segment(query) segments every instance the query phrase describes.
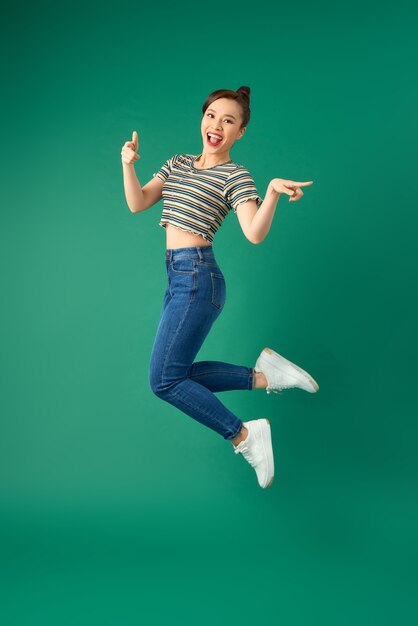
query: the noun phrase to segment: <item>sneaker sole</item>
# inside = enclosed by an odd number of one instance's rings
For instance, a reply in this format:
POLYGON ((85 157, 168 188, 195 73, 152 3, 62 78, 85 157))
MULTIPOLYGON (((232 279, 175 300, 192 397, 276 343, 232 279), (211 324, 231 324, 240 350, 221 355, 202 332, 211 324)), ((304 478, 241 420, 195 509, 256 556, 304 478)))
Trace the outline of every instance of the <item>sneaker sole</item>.
POLYGON ((262 352, 266 353, 268 355, 274 355, 287 364, 293 367, 299 371, 308 381, 312 386, 314 390, 313 392, 317 392, 319 388, 318 383, 304 370, 281 355, 276 352, 272 349, 268 347, 265 347, 262 352))
POLYGON ((273 471, 273 475, 270 481, 264 488, 268 488, 272 485, 274 478, 274 460, 272 444, 271 433, 271 428, 269 420, 265 418, 261 418, 268 424, 266 428, 261 427, 262 440, 263 444, 264 450, 268 459, 269 468, 273 471), (269 448, 271 451, 271 456, 266 452, 269 448))

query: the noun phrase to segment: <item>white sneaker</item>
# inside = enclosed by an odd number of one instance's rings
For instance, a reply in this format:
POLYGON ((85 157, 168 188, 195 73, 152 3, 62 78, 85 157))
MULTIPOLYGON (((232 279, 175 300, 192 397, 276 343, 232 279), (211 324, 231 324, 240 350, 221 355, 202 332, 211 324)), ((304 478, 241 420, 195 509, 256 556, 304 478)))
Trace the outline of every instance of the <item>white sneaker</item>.
POLYGON ((257 372, 262 372, 265 376, 267 380, 267 386, 266 390, 267 394, 272 392, 277 393, 284 389, 297 387, 311 393, 317 392, 319 388, 318 384, 308 373, 279 354, 270 348, 266 347, 260 354, 253 369, 257 372))
POLYGON ((254 468, 256 472, 259 485, 263 488, 270 487, 273 481, 274 473, 274 461, 271 437, 271 433, 270 422, 263 418, 242 423, 247 428, 248 432, 247 438, 241 442, 236 446, 232 443, 235 454, 241 453, 243 456, 254 468))

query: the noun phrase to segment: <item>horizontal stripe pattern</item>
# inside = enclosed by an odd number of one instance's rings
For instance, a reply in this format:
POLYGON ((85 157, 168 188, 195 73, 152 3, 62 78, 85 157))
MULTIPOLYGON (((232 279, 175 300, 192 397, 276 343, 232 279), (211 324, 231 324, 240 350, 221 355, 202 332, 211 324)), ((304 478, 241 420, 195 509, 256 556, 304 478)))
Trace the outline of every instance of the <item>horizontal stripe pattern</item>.
POLYGON ((153 174, 164 182, 162 193, 164 206, 159 225, 164 227, 169 223, 182 229, 204 237, 207 241, 212 242, 217 231, 221 226, 228 213, 233 210, 235 214, 240 204, 254 199, 259 207, 263 202, 258 193, 253 179, 247 168, 232 161, 206 169, 199 170, 193 166, 195 155, 185 154, 175 154, 163 164, 159 171, 153 174))

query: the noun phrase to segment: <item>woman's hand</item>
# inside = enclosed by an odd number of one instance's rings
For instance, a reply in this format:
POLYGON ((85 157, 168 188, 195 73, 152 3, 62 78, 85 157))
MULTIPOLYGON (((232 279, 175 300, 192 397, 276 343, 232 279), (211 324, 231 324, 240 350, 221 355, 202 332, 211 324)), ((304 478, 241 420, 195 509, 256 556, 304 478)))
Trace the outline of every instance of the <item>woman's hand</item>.
POLYGON ((138 135, 136 131, 133 131, 132 137, 132 141, 128 141, 123 145, 121 153, 122 158, 122 162, 128 164, 133 164, 140 159, 140 155, 137 154, 138 146, 138 135))
POLYGON ((313 184, 313 181, 303 182, 298 182, 290 180, 278 178, 274 178, 270 183, 269 187, 278 193, 285 193, 291 196, 288 201, 297 201, 304 195, 300 187, 309 185, 313 184))

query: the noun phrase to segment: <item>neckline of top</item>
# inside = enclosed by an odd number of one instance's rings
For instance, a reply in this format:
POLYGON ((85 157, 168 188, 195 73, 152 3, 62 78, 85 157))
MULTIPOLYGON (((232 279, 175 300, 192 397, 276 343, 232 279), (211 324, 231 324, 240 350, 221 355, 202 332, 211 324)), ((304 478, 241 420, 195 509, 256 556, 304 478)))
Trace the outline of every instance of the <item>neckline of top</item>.
POLYGON ((231 162, 233 161, 231 159, 223 163, 218 164, 208 168, 196 168, 194 164, 197 158, 201 156, 201 153, 200 155, 194 156, 192 159, 191 165, 192 169, 196 170, 197 171, 201 171, 210 170, 221 165, 224 165, 231 162))

